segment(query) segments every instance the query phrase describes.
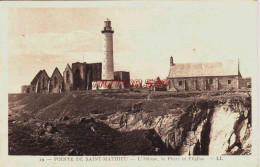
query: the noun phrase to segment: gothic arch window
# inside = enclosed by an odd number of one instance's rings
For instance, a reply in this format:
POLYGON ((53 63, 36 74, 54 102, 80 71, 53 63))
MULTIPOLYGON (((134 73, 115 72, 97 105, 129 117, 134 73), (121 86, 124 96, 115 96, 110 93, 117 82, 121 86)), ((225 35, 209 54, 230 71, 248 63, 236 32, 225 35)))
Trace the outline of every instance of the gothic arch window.
POLYGON ((73 84, 74 90, 78 90, 82 85, 82 82, 80 74, 80 70, 78 68, 74 71, 73 76, 73 84))
POLYGON ((44 88, 45 78, 43 76, 42 83, 42 88, 44 88))
POLYGON ((69 83, 70 83, 70 79, 69 78, 70 76, 69 71, 67 71, 66 76, 66 82, 69 83))
POLYGON ((213 82, 213 78, 210 78, 209 80, 209 84, 211 84, 212 86, 213 82))
POLYGON ((56 88, 57 84, 57 79, 55 75, 54 80, 54 88, 56 88))

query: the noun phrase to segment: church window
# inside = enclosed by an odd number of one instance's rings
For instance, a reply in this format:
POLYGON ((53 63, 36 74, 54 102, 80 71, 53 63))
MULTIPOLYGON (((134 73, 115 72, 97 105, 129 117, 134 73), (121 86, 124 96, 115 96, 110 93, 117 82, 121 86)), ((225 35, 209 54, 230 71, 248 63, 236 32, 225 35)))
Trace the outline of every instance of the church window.
POLYGON ((228 80, 228 84, 231 84, 231 80, 228 80))
POLYGON ((42 86, 44 89, 45 79, 43 76, 42 83, 43 83, 42 86))
POLYGON ((70 83, 69 76, 70 78, 69 73, 69 71, 67 71, 66 78, 66 82, 69 83, 70 83))
POLYGON ((213 84, 213 78, 210 78, 209 83, 212 84, 213 84))
POLYGON ((182 81, 179 81, 179 86, 182 86, 182 81))
POLYGON ((55 75, 54 82, 54 88, 56 88, 57 84, 57 79, 55 75))

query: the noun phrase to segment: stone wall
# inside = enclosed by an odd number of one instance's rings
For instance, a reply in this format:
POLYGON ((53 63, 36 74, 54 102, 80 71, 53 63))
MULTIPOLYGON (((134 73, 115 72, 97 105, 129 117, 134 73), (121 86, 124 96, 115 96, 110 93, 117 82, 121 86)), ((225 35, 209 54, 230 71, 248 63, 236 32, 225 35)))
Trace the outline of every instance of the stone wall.
POLYGON ((87 86, 86 79, 87 81, 86 76, 86 71, 87 65, 86 63, 82 63, 76 62, 78 63, 73 63, 72 65, 73 81, 73 90, 86 90, 86 84, 87 86))
POLYGON ((48 93, 48 83, 50 78, 49 77, 45 71, 43 72, 41 72, 40 75, 37 76, 37 80, 35 84, 31 85, 32 87, 32 89, 33 91, 35 87, 35 91, 33 92, 40 93, 48 93))
POLYGON ((120 80, 124 82, 124 87, 128 87, 130 84, 130 73, 129 72, 121 71, 116 71, 115 73, 114 71, 114 76, 115 80, 120 80))
POLYGON ((56 68, 50 80, 50 83, 49 92, 55 93, 59 93, 63 92, 63 88, 64 86, 63 87, 64 84, 62 75, 60 73, 57 68, 56 68))
POLYGON ((92 81, 97 81, 101 80, 102 74, 102 63, 94 63, 90 64, 87 64, 87 68, 85 80, 86 80, 85 85, 86 83, 86 88, 87 90, 91 90, 92 88, 92 81))
POLYGON ((70 92, 74 90, 88 90, 92 89, 92 81, 100 81, 102 78, 102 63, 95 63, 87 64, 86 62, 82 63, 77 62, 72 64, 72 69, 67 63, 67 65, 63 73, 63 76, 56 67, 51 78, 49 78, 49 77, 45 71, 46 70, 41 70, 34 78, 30 85, 25 85, 21 87, 21 92, 24 93, 33 93, 31 92, 40 93, 48 93, 50 92, 55 93, 66 92, 70 92))
POLYGON ((64 86, 64 90, 65 92, 69 92, 73 90, 73 74, 71 69, 69 65, 67 65, 64 72, 63 73, 64 86))
POLYGON ((239 88, 238 77, 239 76, 222 76, 224 77, 219 77, 219 89, 222 90, 238 89, 239 88))
POLYGON ((239 81, 239 88, 251 88, 251 78, 240 78, 239 81))
POLYGON ((21 88, 21 93, 33 93, 33 86, 29 85, 23 85, 21 88))
POLYGON ((196 91, 215 90, 226 90, 237 89, 239 84, 238 81, 238 76, 220 76, 216 77, 201 77, 181 78, 170 78, 169 81, 170 79, 169 89, 174 88, 178 91, 196 91))
MULTIPOLYGON (((99 80, 101 80, 102 74, 102 63, 93 63, 89 64, 83 63, 73 63, 72 66, 72 80, 73 90, 88 90, 92 89, 92 81, 99 80)), ((66 89, 68 89, 67 87, 66 89)))

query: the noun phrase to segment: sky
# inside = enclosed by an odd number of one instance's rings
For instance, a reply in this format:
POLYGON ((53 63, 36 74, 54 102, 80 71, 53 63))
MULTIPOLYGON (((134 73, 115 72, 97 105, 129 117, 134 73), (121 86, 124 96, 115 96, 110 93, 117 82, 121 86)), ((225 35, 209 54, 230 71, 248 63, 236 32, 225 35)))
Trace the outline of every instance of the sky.
POLYGON ((170 62, 170 57, 172 55, 175 63, 209 62, 236 59, 240 59, 240 69, 242 76, 247 77, 256 71, 254 66, 257 61, 257 1, 213 2, 179 2, 158 3, 152 3, 140 5, 123 5, 103 7, 59 8, 8 8, 8 93, 19 93, 22 85, 29 85, 34 76, 44 68, 50 77, 57 66, 62 74, 67 64, 78 62, 83 62, 83 58, 88 63, 102 62, 103 58, 103 43, 101 31, 107 18, 111 20, 114 31, 114 67, 115 71, 129 71, 131 79, 153 79, 158 76, 162 79, 166 78, 169 72, 170 62), (196 52, 192 51, 195 47, 196 52))

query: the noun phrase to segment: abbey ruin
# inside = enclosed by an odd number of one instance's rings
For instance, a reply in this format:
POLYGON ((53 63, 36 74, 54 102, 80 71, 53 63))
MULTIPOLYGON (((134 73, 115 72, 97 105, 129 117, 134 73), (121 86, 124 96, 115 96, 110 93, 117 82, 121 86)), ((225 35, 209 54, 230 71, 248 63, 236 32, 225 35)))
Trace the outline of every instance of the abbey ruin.
MULTIPOLYGON (((130 83, 130 73, 125 71, 114 71, 113 48, 113 35, 114 31, 111 26, 111 21, 107 19, 104 23, 104 27, 101 31, 104 41, 104 56, 103 63, 92 63, 80 62, 72 63, 71 67, 68 63, 62 75, 57 67, 56 67, 50 78, 45 70, 40 70, 30 83, 30 85, 24 85, 21 89, 21 93, 56 93, 76 91, 95 90, 101 89, 99 86, 105 82, 109 83, 108 87, 103 87, 102 89, 117 89, 126 88, 130 83)), ((170 69, 167 79, 168 83, 167 88, 162 90, 175 91, 201 91, 214 90, 212 91, 221 90, 231 90, 243 88, 251 88, 251 78, 242 78, 239 67, 239 61, 212 62, 208 63, 173 63, 173 56, 170 59, 170 69)), ((157 91, 161 89, 153 89, 157 91)))
MULTIPOLYGON (((121 86, 120 88, 124 88, 124 84, 127 84, 127 82, 121 82, 122 80, 126 81, 130 81, 130 73, 125 71, 114 71, 113 54, 113 35, 114 31, 111 26, 111 21, 107 19, 104 23, 104 27, 101 32, 104 37, 104 59, 103 64, 98 62, 99 63, 85 63, 87 62, 79 63, 81 62, 72 63, 72 67, 68 64, 67 64, 64 71, 62 76, 57 66, 50 78, 45 70, 40 70, 30 83, 30 85, 24 85, 21 89, 21 93, 57 93, 74 91, 81 90, 81 91, 93 89, 92 84, 93 82, 110 81, 116 81, 120 82, 121 86)), ((112 88, 116 88, 115 86, 111 85, 112 88)), ((99 89, 96 86, 95 89, 99 89)))

